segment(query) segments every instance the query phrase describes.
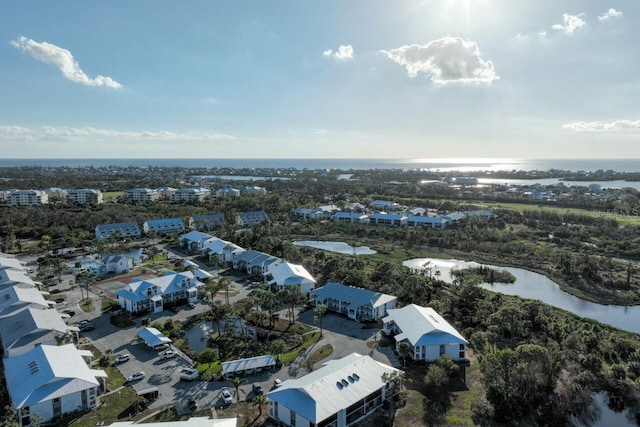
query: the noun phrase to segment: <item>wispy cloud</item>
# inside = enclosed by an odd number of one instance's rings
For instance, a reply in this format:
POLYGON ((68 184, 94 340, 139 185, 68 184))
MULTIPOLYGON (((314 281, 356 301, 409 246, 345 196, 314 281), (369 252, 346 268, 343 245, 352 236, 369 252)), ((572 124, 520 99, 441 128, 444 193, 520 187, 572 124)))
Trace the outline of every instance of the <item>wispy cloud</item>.
POLYGON ((49 140, 79 140, 94 141, 98 140, 105 141, 118 139, 143 141, 147 140, 152 141, 196 141, 219 140, 233 140, 237 138, 231 135, 217 133, 204 133, 200 134, 190 133, 179 133, 163 130, 124 131, 86 127, 77 128, 69 127, 42 126, 34 128, 15 126, 0 125, 0 140, 44 141, 49 140))
POLYGON ((552 25, 552 29, 556 30, 561 31, 567 34, 572 34, 577 30, 586 26, 586 22, 581 18, 586 15, 582 13, 577 15, 573 15, 566 13, 563 14, 562 24, 556 24, 552 25))
POLYGON ((489 83, 500 78, 495 73, 493 62, 482 60, 482 55, 476 42, 467 40, 457 37, 444 37, 422 45, 406 45, 395 49, 378 51, 398 64, 406 67, 409 77, 414 78, 420 71, 430 75, 433 82, 438 84, 461 83, 489 83))
POLYGON ((342 59, 344 60, 353 58, 354 51, 352 45, 340 45, 337 51, 327 50, 323 52, 323 56, 329 57, 333 57, 337 59, 342 59))
POLYGON ((608 21, 615 18, 620 18, 623 16, 623 12, 610 8, 608 11, 598 17, 598 18, 601 22, 608 21))
POLYGON ((577 122, 564 124, 562 128, 573 130, 579 132, 613 132, 633 130, 640 130, 640 119, 636 120, 618 120, 610 122, 595 121, 591 122, 577 122))
POLYGON ((61 71, 64 77, 74 82, 87 86, 100 86, 117 89, 122 87, 122 85, 110 77, 99 75, 92 79, 85 74, 69 50, 60 47, 46 42, 37 42, 20 35, 20 37, 10 42, 12 46, 41 62, 54 65, 61 71))

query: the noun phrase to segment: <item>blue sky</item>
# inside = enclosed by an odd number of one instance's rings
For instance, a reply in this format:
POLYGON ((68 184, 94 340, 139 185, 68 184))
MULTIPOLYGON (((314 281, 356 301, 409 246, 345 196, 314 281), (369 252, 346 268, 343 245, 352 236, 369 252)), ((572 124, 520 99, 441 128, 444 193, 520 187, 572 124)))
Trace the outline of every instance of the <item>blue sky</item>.
POLYGON ((203 1, 112 0, 102 2, 3 0, 0 6, 0 146, 6 158, 494 158, 640 158, 640 26, 638 1, 478 0, 407 1, 403 0, 203 1))

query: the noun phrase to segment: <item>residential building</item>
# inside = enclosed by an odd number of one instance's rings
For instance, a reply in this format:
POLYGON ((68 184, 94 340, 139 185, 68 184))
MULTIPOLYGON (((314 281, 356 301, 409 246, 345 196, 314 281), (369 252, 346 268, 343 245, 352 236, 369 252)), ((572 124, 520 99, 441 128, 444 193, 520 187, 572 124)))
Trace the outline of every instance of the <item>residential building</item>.
POLYGON ((253 186, 243 187, 243 192, 249 195, 265 195, 267 194, 267 190, 263 187, 253 186))
POLYGON ((285 287, 294 285, 299 287, 303 294, 308 295, 312 292, 316 285, 316 281, 306 269, 301 265, 293 264, 279 259, 279 262, 269 265, 267 271, 263 273, 266 281, 274 291, 282 291, 285 287))
POLYGON ((101 191, 92 189, 73 189, 68 191, 66 197, 66 201, 69 203, 74 203, 83 205, 87 204, 96 205, 103 203, 103 195, 101 191))
POLYGON ((59 345, 44 345, 36 347, 21 355, 10 357, 4 360, 6 381, 9 396, 15 410, 19 425, 26 426, 47 423, 72 413, 88 410, 98 406, 98 395, 105 391, 107 374, 102 370, 91 369, 89 366, 92 355, 88 350, 78 350, 73 344, 59 345))
MULTIPOLYGON (((144 427, 237 427, 237 418, 221 418, 199 417, 193 417, 186 420, 172 421, 148 422, 144 422, 144 427)), ((134 427, 139 426, 138 422, 132 421, 126 421, 120 422, 111 423, 109 427, 134 427)))
POLYGON ((182 218, 168 218, 166 219, 160 219, 148 220, 143 223, 143 230, 145 234, 154 231, 157 233, 167 233, 180 232, 185 230, 185 226, 182 218))
POLYGON ((211 195, 211 191, 206 188, 201 188, 191 188, 179 189, 175 191, 171 197, 172 202, 194 203, 201 202, 211 195))
POLYGON ((214 237, 214 239, 207 243, 203 248, 202 253, 208 256, 210 261, 217 259, 218 263, 221 264, 233 263, 236 257, 245 252, 245 250, 239 246, 227 241, 214 237))
POLYGON ((432 308, 411 304, 402 308, 388 310, 388 316, 382 319, 383 323, 383 332, 388 335, 394 336, 397 349, 402 341, 406 341, 412 348, 411 357, 415 360, 421 360, 429 362, 435 361, 442 355, 446 355, 455 361, 466 362, 466 347, 468 342, 461 334, 432 308))
POLYGON ((323 206, 319 206, 315 208, 297 208, 292 211, 293 216, 303 219, 326 219, 331 218, 333 214, 339 211, 338 207, 334 205, 325 205, 323 206))
POLYGON ((201 294, 204 284, 198 280, 196 276, 191 272, 187 271, 181 273, 177 273, 169 271, 164 276, 145 280, 135 279, 126 285, 124 289, 116 292, 117 299, 120 307, 132 313, 143 312, 153 312, 155 313, 182 303, 191 302, 197 302, 199 294, 201 294))
POLYGON ((240 253, 237 253, 233 259, 233 268, 237 270, 244 270, 247 274, 254 275, 263 275, 268 271, 269 265, 274 264, 281 261, 281 259, 277 257, 261 252, 253 250, 248 250, 240 253))
POLYGON ((216 191, 216 196, 219 197, 239 197, 240 195, 240 191, 241 190, 230 187, 225 187, 216 191))
POLYGON ((210 243, 216 240, 217 238, 208 234, 198 231, 191 231, 185 234, 184 234, 179 237, 179 245, 186 248, 190 251, 202 252, 205 246, 210 243))
POLYGON ((370 205, 371 209, 379 211, 382 210, 396 210, 399 208, 399 204, 395 202, 387 200, 375 200, 370 203, 370 205))
POLYGON ((125 191, 124 195, 124 199, 129 202, 135 203, 139 203, 152 202, 158 200, 160 196, 159 192, 155 189, 143 188, 133 188, 125 191))
POLYGON ((17 311, 27 307, 31 307, 37 309, 47 309, 55 305, 53 301, 46 300, 41 292, 36 287, 29 287, 25 288, 17 286, 9 286, 0 290, 0 317, 4 317, 13 314, 17 311))
POLYGON ((407 225, 408 216, 404 214, 391 214, 383 212, 376 212, 369 217, 369 224, 377 225, 390 226, 402 226, 407 225))
POLYGON ((333 282, 327 282, 325 285, 312 291, 311 296, 312 300, 316 307, 321 304, 326 305, 329 310, 346 315, 350 319, 360 321, 376 321, 381 319, 387 315, 387 310, 394 309, 397 301, 397 297, 361 288, 355 287, 333 282))
POLYGON ((104 268, 104 272, 108 274, 121 274, 126 273, 133 269, 133 259, 129 257, 122 255, 111 255, 104 258, 103 262, 104 268))
POLYGON ((13 206, 35 206, 47 204, 49 202, 49 198, 48 194, 43 191, 37 190, 14 190, 9 193, 8 200, 8 205, 13 206))
POLYGON ((126 223, 103 224, 96 226, 95 235, 97 239, 124 238, 141 238, 141 233, 139 225, 135 222, 124 222, 126 223))
POLYGON ((346 212, 337 212, 332 215, 332 220, 336 222, 341 222, 355 224, 367 224, 369 221, 369 216, 360 212, 353 211, 353 212, 350 211, 346 212))
POLYGON ((0 253, 0 269, 10 268, 16 270, 23 271, 27 270, 23 263, 13 256, 8 254, 0 253))
POLYGON ((42 345, 57 345, 57 340, 79 330, 75 327, 72 327, 65 324, 60 315, 55 309, 43 309, 31 307, 26 308, 0 318, 0 339, 4 353, 4 357, 10 357, 19 355, 29 351, 33 348, 42 345))
POLYGON ((8 287, 15 286, 26 288, 39 287, 37 286, 41 283, 33 281, 26 271, 12 268, 0 268, 0 290, 5 289, 8 287))
POLYGON ((321 426, 344 427, 351 426, 373 414, 390 397, 389 392, 393 389, 387 380, 382 378, 399 373, 398 369, 376 361, 369 356, 353 353, 345 357, 327 362, 320 368, 301 377, 284 381, 280 386, 267 394, 270 406, 269 415, 278 425, 302 427, 321 426))
POLYGON ((48 196, 48 198, 49 202, 58 201, 62 201, 66 200, 67 190, 61 188, 55 187, 50 187, 52 188, 47 188, 43 190, 48 196))
POLYGON ((163 199, 168 200, 172 199, 173 194, 178 190, 172 187, 164 186, 163 187, 159 187, 157 190, 159 195, 159 198, 163 199))
POLYGON ((423 227, 435 229, 444 229, 450 221, 443 217, 416 216, 409 215, 406 222, 407 226, 416 227, 423 227))
POLYGON ((266 212, 262 211, 256 211, 254 212, 246 212, 239 214, 236 218, 236 224, 241 227, 247 227, 256 224, 262 224, 268 222, 269 218, 266 212))
POLYGON ((226 223, 224 216, 224 214, 212 214, 208 215, 202 215, 194 216, 189 219, 189 228, 194 229, 200 231, 207 231, 225 225, 226 223))

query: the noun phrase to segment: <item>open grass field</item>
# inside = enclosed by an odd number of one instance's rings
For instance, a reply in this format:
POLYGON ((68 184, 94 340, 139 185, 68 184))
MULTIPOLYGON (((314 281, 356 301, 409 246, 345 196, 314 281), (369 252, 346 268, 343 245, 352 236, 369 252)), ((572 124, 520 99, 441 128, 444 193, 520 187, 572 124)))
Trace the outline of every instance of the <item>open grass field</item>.
POLYGON ((115 297, 115 293, 120 290, 125 288, 125 286, 133 280, 137 278, 143 280, 154 278, 159 276, 154 274, 148 273, 138 273, 127 276, 121 277, 114 279, 109 279, 95 283, 93 287, 101 291, 110 296, 115 297))
POLYGON ((546 211, 557 214, 565 214, 569 213, 573 214, 614 219, 623 225, 629 225, 640 226, 640 216, 634 215, 626 215, 607 212, 576 208, 557 207, 544 205, 536 205, 519 203, 495 202, 486 202, 485 205, 491 208, 496 208, 511 209, 519 211, 546 211))

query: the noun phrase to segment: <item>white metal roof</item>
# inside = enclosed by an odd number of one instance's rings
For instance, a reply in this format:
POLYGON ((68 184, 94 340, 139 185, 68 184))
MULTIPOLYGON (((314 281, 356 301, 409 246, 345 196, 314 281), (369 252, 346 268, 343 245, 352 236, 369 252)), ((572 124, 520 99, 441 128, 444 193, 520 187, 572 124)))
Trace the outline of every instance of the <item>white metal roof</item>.
MULTIPOLYGON (((214 419, 207 417, 195 417, 187 420, 158 422, 150 423, 144 423, 144 427, 237 427, 237 418, 214 419)), ((125 427, 139 425, 133 421, 126 421, 124 422, 116 422, 109 425, 112 427, 125 427)))
POLYGON ((402 332, 395 337, 397 342, 407 339, 413 346, 420 345, 436 344, 435 340, 439 343, 467 343, 466 339, 450 324, 432 308, 412 304, 401 308, 388 310, 388 316, 382 319, 384 323, 391 321, 395 323, 402 332))
POLYGON ((316 424, 357 402, 374 392, 381 389, 385 384, 381 378, 384 373, 390 374, 399 370, 376 361, 369 356, 353 353, 340 359, 329 361, 321 368, 302 377, 284 381, 280 387, 268 393, 268 397, 279 404, 291 409, 305 418, 316 424))
POLYGON ((317 282, 306 269, 301 265, 294 264, 284 261, 273 266, 269 269, 269 273, 273 276, 274 280, 277 284, 282 285, 286 282, 290 282, 293 283, 292 278, 300 278, 298 282, 307 281, 315 284, 317 282))
POLYGON ((231 373, 243 371, 250 369, 262 368, 276 365, 275 364, 275 358, 271 355, 264 355, 251 358, 240 359, 226 362, 222 362, 223 374, 224 375, 231 373))
POLYGON ((71 327, 64 323, 61 316, 56 310, 50 309, 39 309, 30 307, 5 317, 0 317, 0 335, 5 352, 10 348, 16 346, 21 346, 26 344, 36 337, 52 332, 57 332, 63 334, 73 330, 71 327))
POLYGON ((327 282, 325 285, 312 291, 317 300, 323 301, 328 298, 332 298, 338 300, 349 303, 350 307, 355 309, 362 306, 371 305, 374 309, 398 298, 392 295, 384 294, 366 289, 346 285, 334 282, 327 282))
POLYGON ((172 340, 164 335, 164 334, 155 328, 151 327, 146 327, 136 335, 141 338, 148 345, 152 347, 159 344, 168 343, 172 342, 172 340))
POLYGON ((45 345, 39 346, 21 355, 4 359, 6 380, 10 396, 16 408, 24 407, 98 386, 99 382, 95 376, 106 377, 106 372, 99 370, 91 370, 83 359, 81 354, 73 344, 58 346, 45 345))

